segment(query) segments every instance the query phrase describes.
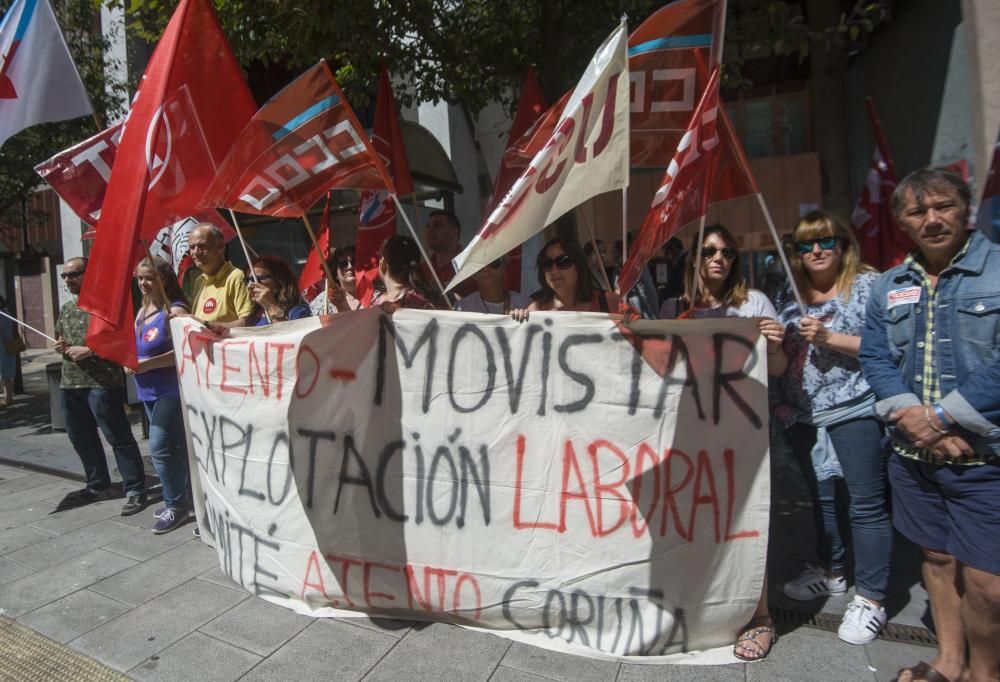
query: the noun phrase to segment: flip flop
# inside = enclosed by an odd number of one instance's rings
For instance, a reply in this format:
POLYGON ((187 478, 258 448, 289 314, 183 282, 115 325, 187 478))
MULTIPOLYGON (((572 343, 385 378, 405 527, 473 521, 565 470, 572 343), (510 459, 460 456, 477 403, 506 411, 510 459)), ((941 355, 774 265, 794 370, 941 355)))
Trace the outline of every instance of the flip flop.
POLYGON ((910 672, 911 676, 911 682, 954 682, 925 662, 922 661, 913 667, 900 669, 892 682, 898 682, 900 675, 904 672, 910 672))
POLYGON ((738 659, 749 662, 760 661, 767 657, 778 638, 774 623, 770 616, 763 616, 750 621, 735 643, 733 653, 738 659), (768 633, 771 637, 769 645, 765 646, 757 639, 760 634, 768 633), (736 651, 737 646, 755 655, 751 656, 741 654, 736 651), (766 625, 754 626, 754 622, 765 621, 771 621, 766 625))

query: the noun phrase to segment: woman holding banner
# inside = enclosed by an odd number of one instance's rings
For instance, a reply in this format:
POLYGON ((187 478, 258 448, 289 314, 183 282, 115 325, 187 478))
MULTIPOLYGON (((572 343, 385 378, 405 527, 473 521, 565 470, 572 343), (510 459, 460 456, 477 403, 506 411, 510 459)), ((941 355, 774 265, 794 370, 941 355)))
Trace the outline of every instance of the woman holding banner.
MULTIPOLYGON (((699 251, 699 235, 695 235, 690 248, 684 275, 684 292, 681 297, 667 299, 660 310, 660 319, 690 319, 727 317, 758 318, 761 335, 767 339, 768 371, 769 376, 780 376, 786 371, 787 359, 782 348, 785 331, 772 304, 762 292, 747 288, 742 271, 742 261, 736 238, 726 227, 717 224, 705 227, 700 242, 700 265, 696 273, 695 260, 699 251)), ((776 639, 774 624, 767 603, 766 572, 760 596, 753 618, 740 633, 734 646, 734 655, 741 660, 749 661, 760 660, 768 655, 776 639)))
POLYGON ((412 238, 404 235, 396 235, 386 240, 380 250, 378 264, 379 274, 385 289, 373 297, 369 307, 382 306, 383 310, 390 313, 399 308, 424 309, 434 309, 438 307, 432 302, 440 300, 440 293, 433 290, 424 279, 420 265, 421 261, 421 254, 418 246, 412 238))
POLYGON ((363 306, 357 296, 357 285, 355 266, 355 249, 353 245, 348 245, 335 248, 327 262, 337 281, 335 286, 329 286, 327 290, 320 292, 309 304, 312 315, 317 315, 358 310, 363 306))
POLYGON ((513 309, 510 314, 516 321, 526 321, 531 311, 618 312, 619 300, 617 294, 596 289, 591 280, 589 265, 586 256, 578 244, 557 237, 548 241, 540 251, 536 261, 539 284, 541 288, 534 301, 525 309, 513 309))
POLYGON ((247 283, 254 306, 247 321, 247 326, 261 326, 275 322, 298 319, 310 316, 310 309, 303 299, 298 287, 297 279, 290 267, 283 259, 275 256, 260 256, 253 260, 252 266, 256 281, 252 278, 247 278, 247 283))
POLYGON ((892 533, 886 503, 886 458, 881 444, 882 428, 873 411, 875 396, 864 377, 857 358, 869 291, 878 274, 862 262, 854 233, 835 217, 820 210, 804 214, 793 232, 790 262, 793 276, 805 301, 805 313, 787 294, 779 301, 779 319, 787 326, 784 347, 790 361, 783 383, 785 405, 775 412, 789 427, 789 440, 812 492, 821 566, 811 566, 783 587, 786 595, 800 601, 846 592, 845 567, 847 550, 840 530, 842 520, 836 499, 846 493, 853 548, 856 595, 848 605, 837 635, 847 643, 862 644, 873 641, 888 619, 883 604, 888 586, 892 533))
POLYGON ((142 296, 142 303, 135 320, 136 347, 138 362, 135 378, 138 398, 142 401, 149 420, 149 446, 152 463, 161 482, 164 507, 154 513, 156 520, 152 528, 153 534, 164 534, 185 523, 190 517, 192 505, 188 459, 182 410, 169 323, 170 315, 189 313, 188 302, 169 263, 161 257, 144 258, 136 268, 136 280, 142 296))

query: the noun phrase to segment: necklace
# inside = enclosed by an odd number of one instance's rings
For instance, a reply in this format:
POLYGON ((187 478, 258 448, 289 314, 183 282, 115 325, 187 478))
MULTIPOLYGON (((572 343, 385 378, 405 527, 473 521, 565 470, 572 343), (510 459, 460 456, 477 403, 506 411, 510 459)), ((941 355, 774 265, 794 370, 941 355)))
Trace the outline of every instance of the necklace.
MULTIPOLYGON (((507 291, 504 298, 503 305, 502 314, 507 316, 510 312, 510 293, 511 292, 507 291)), ((486 299, 480 293, 480 301, 483 308, 483 312, 487 314, 492 314, 488 307, 486 299)))

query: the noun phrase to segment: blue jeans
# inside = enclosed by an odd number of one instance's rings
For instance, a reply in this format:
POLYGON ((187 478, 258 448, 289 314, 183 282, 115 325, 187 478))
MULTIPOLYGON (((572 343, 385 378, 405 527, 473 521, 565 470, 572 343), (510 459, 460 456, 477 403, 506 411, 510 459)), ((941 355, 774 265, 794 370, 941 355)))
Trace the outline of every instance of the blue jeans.
POLYGON ((188 457, 180 396, 175 394, 160 397, 151 401, 144 401, 144 406, 150 423, 149 434, 149 444, 151 459, 161 482, 164 503, 167 508, 181 510, 191 509, 191 496, 188 457))
POLYGON ((110 487, 111 479, 104 450, 97 429, 99 428, 112 448, 127 496, 145 495, 145 475, 140 451, 123 408, 125 397, 122 389, 83 388, 79 389, 60 389, 61 403, 67 434, 83 465, 88 487, 94 490, 104 490, 110 487))
POLYGON ((844 479, 834 478, 817 481, 810 455, 815 439, 816 428, 799 423, 791 429, 790 436, 793 448, 813 497, 819 560, 834 572, 842 572, 846 563, 845 527, 849 519, 849 532, 853 542, 856 590, 860 596, 879 601, 884 600, 888 584, 892 546, 892 530, 887 508, 887 459, 881 444, 881 424, 873 418, 862 418, 827 427, 844 474, 844 479), (844 505, 847 509, 846 520, 843 511, 844 505))

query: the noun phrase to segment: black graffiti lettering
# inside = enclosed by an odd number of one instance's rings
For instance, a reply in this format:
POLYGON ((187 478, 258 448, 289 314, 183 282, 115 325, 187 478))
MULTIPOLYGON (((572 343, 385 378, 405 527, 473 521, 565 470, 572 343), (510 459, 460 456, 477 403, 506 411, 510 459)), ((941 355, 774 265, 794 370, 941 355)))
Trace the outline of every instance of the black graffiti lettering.
MULTIPOLYGON (((251 588, 256 595, 269 595, 285 599, 291 597, 274 584, 269 585, 262 582, 262 577, 276 584, 279 576, 261 565, 260 554, 262 547, 275 553, 280 552, 281 546, 277 541, 257 534, 254 530, 235 521, 227 510, 221 512, 213 507, 206 497, 205 507, 211 533, 215 539, 223 570, 235 581, 245 588, 251 588)), ((273 523, 268 533, 272 535, 276 529, 273 523)))
POLYGON ((316 431, 304 428, 299 428, 297 432, 299 436, 305 437, 309 439, 308 462, 306 484, 306 495, 304 503, 306 508, 312 508, 313 504, 313 496, 315 484, 315 468, 318 448, 318 444, 321 439, 328 440, 332 443, 335 442, 337 437, 335 433, 331 431, 316 431))
POLYGON ((644 655, 650 655, 655 647, 659 634, 662 630, 663 610, 657 605, 664 600, 664 591, 657 589, 646 589, 631 587, 628 591, 633 598, 629 600, 629 606, 632 614, 630 628, 626 644, 626 651, 633 651, 633 645, 634 637, 638 636, 638 650, 644 655), (657 604, 656 613, 656 625, 652 629, 652 640, 647 644, 644 638, 644 623, 639 601, 636 596, 648 600, 655 600, 657 604))
POLYGON ((438 446, 432 459, 427 481, 427 491, 426 495, 428 516, 435 525, 442 526, 449 522, 454 515, 458 499, 456 487, 458 483, 458 472, 450 450, 447 446, 438 446), (446 460, 450 473, 448 491, 447 496, 449 500, 447 511, 444 515, 439 516, 435 507, 435 502, 438 497, 434 491, 434 487, 440 462, 446 460))
POLYGON ((574 590, 570 596, 570 604, 569 611, 567 615, 567 623, 570 628, 570 642, 578 641, 585 646, 590 646, 590 641, 586 631, 585 626, 591 623, 595 617, 593 599, 585 592, 581 590, 574 590), (586 602, 587 614, 586 619, 582 619, 580 615, 580 606, 581 602, 586 602))
POLYGON ((534 580, 524 580, 515 583, 508 588, 505 592, 502 599, 502 613, 505 620, 513 625, 520 630, 528 630, 533 627, 524 625, 515 620, 511 607, 515 602, 515 594, 520 590, 526 588, 537 588, 540 583, 534 580))
POLYGON ((293 471, 294 465, 291 444, 287 432, 282 431, 277 434, 272 444, 267 466, 267 498, 269 503, 276 506, 282 504, 290 491, 293 477, 293 471), (287 455, 287 465, 283 467, 285 473, 284 482, 279 499, 274 497, 274 488, 272 484, 275 459, 275 455, 280 444, 284 444, 287 455))
POLYGON ((384 448, 380 455, 376 470, 376 483, 375 492, 377 505, 389 519, 402 523, 408 520, 409 516, 396 510, 391 504, 386 493, 386 478, 390 461, 395 454, 403 451, 406 442, 400 440, 389 442, 384 448))
MULTIPOLYGON (((548 380, 550 371, 552 343, 552 334, 546 330, 543 334, 542 345, 542 368, 540 382, 541 387, 539 405, 537 412, 537 416, 544 416, 546 412, 547 397, 548 391, 548 380)), ((551 318, 545 320, 545 324, 551 326, 552 322, 551 318)))
POLYGON ((485 524, 489 526, 491 519, 490 490, 490 465, 487 446, 483 445, 479 447, 479 466, 473 459, 467 447, 459 447, 461 467, 460 502, 460 512, 455 524, 461 529, 465 523, 470 476, 478 494, 485 524))
POLYGON ((584 335, 577 334, 567 336, 560 345, 558 356, 558 362, 560 367, 567 376, 584 388, 584 395, 576 401, 566 404, 553 406, 556 412, 572 413, 584 410, 590 403, 594 396, 595 390, 594 381, 588 376, 571 368, 568 362, 568 357, 570 349, 578 345, 600 343, 605 339, 599 334, 584 335))
POLYGON ((343 452, 336 496, 333 512, 335 515, 338 511, 344 484, 356 485, 364 488, 367 492, 373 515, 378 518, 382 515, 375 502, 374 486, 367 466, 355 447, 353 435, 348 434, 343 436, 343 452), (359 475, 350 475, 348 471, 351 459, 355 462, 359 475))
POLYGON ((686 653, 690 650, 688 642, 689 636, 684 609, 678 607, 673 613, 673 625, 667 637, 664 645, 660 651, 660 655, 676 653, 686 653))
POLYGON ((542 628, 546 630, 545 634, 550 638, 560 638, 566 625, 566 604, 564 594, 557 590, 550 590, 547 594, 543 608, 542 615, 542 628), (559 606, 557 611, 558 619, 558 626, 553 633, 552 606, 554 600, 558 600, 559 606))
MULTIPOLYGON (((452 338, 448 368, 447 381, 449 397, 452 406, 458 413, 468 413, 475 412, 489 401, 495 388, 497 368, 492 347, 484 333, 476 326, 472 324, 466 324, 461 326, 452 338), (456 361, 458 357, 458 349, 463 339, 471 334, 480 340, 486 360, 486 386, 478 392, 480 396, 479 400, 475 405, 469 406, 460 405, 456 399, 455 380, 456 361)), ((479 373, 479 361, 470 364, 478 369, 475 373, 479 373)))
POLYGON ((523 333, 524 338, 523 349, 516 378, 514 377, 511 347, 506 331, 503 327, 495 327, 495 332, 503 361, 506 381, 509 405, 511 414, 517 414, 519 407, 527 369, 531 354, 534 337, 544 329, 538 324, 529 324, 523 333))
POLYGON ((665 407, 665 402, 669 386, 679 384, 683 387, 690 386, 696 407, 699 419, 704 420, 705 416, 701 401, 700 392, 695 371, 692 365, 688 349, 681 336, 673 335, 671 341, 671 346, 667 363, 653 415, 657 419, 662 418, 665 407), (682 382, 670 376, 682 352, 686 368, 685 377, 682 382))
MULTIPOLYGON (((216 461, 216 454, 214 446, 216 430, 218 421, 216 417, 212 414, 211 421, 211 427, 209 427, 208 415, 204 410, 201 414, 201 419, 206 435, 208 436, 207 459, 205 466, 205 473, 208 474, 208 461, 210 461, 214 472, 214 477, 216 481, 221 481, 218 465, 216 461)), ((224 462, 223 464, 223 472, 224 470, 224 462)))
POLYGON ((424 328, 414 345, 412 351, 406 347, 405 342, 396 335, 391 319, 383 316, 380 320, 379 340, 378 344, 379 356, 377 361, 375 405, 381 406, 384 398, 384 385, 386 374, 385 368, 388 352, 387 334, 393 337, 396 349, 402 354, 406 369, 412 368, 418 354, 426 343, 427 346, 427 356, 424 374, 424 387, 422 403, 422 409, 423 413, 428 413, 436 364, 437 340, 439 325, 436 319, 432 319, 424 328))
POLYGON ((751 355, 751 366, 757 365, 756 346, 744 337, 726 333, 718 333, 713 335, 713 341, 715 353, 715 375, 713 397, 713 422, 718 425, 720 418, 720 411, 721 393, 724 389, 737 407, 756 429, 760 429, 762 425, 762 419, 750 406, 732 385, 733 382, 750 378, 748 374, 741 369, 737 371, 725 373, 722 369, 724 343, 728 341, 741 345, 748 349, 751 355))
POLYGON ((415 522, 419 525, 423 522, 423 506, 424 494, 425 464, 424 455, 419 443, 420 437, 419 433, 413 433, 412 436, 415 442, 414 448, 417 473, 416 477, 417 481, 416 510, 415 522))

